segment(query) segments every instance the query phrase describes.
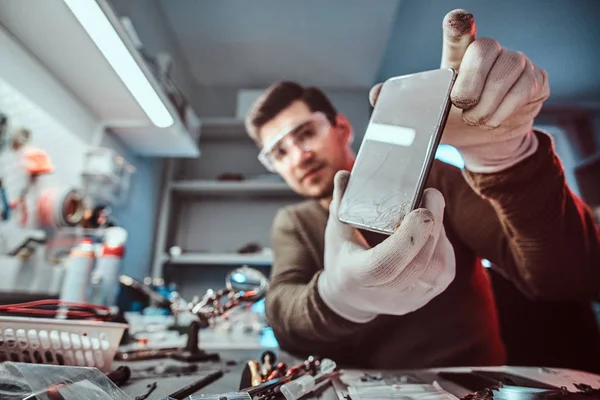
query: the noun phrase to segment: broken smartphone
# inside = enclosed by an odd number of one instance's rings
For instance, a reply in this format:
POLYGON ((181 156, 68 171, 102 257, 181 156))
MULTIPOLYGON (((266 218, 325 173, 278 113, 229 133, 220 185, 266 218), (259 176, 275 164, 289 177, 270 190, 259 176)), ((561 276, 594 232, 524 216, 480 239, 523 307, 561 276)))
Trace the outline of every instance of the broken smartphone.
POLYGON ((406 214, 420 206, 423 192, 451 106, 450 94, 456 75, 453 69, 438 69, 430 71, 391 78, 382 85, 372 115, 352 169, 346 190, 341 200, 337 217, 343 222, 364 230, 389 235, 394 232, 406 214))

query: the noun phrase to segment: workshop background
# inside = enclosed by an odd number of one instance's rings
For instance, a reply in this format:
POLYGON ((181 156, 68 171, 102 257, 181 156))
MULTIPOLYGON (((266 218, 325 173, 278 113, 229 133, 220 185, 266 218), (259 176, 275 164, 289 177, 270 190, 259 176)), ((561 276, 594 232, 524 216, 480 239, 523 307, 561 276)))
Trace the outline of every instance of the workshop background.
MULTIPOLYGON (((256 149, 245 133, 241 117, 261 91, 276 80, 288 79, 323 87, 340 111, 348 116, 355 129, 354 149, 358 149, 371 112, 367 92, 376 83, 392 76, 439 68, 442 18, 450 9, 465 8, 475 15, 479 36, 493 36, 505 47, 520 50, 548 71, 552 93, 536 124, 553 135, 571 187, 600 215, 600 28, 597 22, 600 6, 598 0, 458 1, 414 0, 243 1, 223 0, 110 0, 98 2, 115 16, 121 34, 174 119, 172 126, 162 127, 153 124, 62 0, 0 0, 0 114, 5 115, 9 134, 24 128, 32 134, 27 148, 42 149, 52 162, 54 171, 38 176, 26 194, 28 218, 25 222, 16 217, 0 223, 4 253, 0 258, 0 291, 57 295, 64 270, 48 256, 48 246, 66 246, 55 238, 73 238, 74 227, 40 226, 37 211, 40 199, 47 190, 88 192, 90 182, 117 190, 117 199, 95 199, 94 204, 106 204, 115 223, 127 231, 126 248, 120 271, 139 280, 152 276, 174 284, 185 299, 223 286, 228 271, 247 264, 269 274, 271 221, 279 207, 300 200, 278 177, 267 172, 256 159, 256 149), (36 263, 25 281, 22 275, 25 261, 8 254, 16 237, 35 236, 40 228, 47 234, 47 242, 30 250, 36 263), (100 148, 114 160, 123 159, 126 167, 114 176, 90 173, 90 155, 100 148)), ((9 200, 15 200, 31 181, 18 156, 7 144, 0 154, 0 177, 9 200)), ((461 160, 451 148, 441 148, 437 157, 460 166, 461 160)), ((133 307, 128 299, 120 299, 126 307, 133 307)))

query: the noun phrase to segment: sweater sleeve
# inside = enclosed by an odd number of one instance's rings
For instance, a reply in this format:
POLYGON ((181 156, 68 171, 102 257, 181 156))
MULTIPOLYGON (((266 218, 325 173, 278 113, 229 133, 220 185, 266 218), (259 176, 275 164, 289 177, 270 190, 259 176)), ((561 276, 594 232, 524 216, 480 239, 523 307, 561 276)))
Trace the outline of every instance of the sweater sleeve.
POLYGON ((314 352, 356 332, 362 325, 345 320, 327 307, 319 295, 317 287, 317 278, 321 272, 320 265, 315 262, 314 257, 308 250, 295 226, 293 213, 284 207, 277 214, 274 220, 272 231, 272 244, 274 255, 270 286, 265 302, 266 317, 281 347, 292 353, 308 351, 314 352))
MULTIPOLYGON (((534 154, 508 170, 491 174, 478 174, 463 169, 463 174, 471 188, 489 205, 497 218, 496 223, 490 222, 492 229, 483 228, 487 235, 472 236, 471 244, 479 256, 487 258, 504 272, 524 293, 532 298, 548 300, 579 300, 596 298, 600 292, 600 233, 587 206, 567 186, 562 166, 554 151, 552 140, 547 134, 535 131, 539 144, 534 154), (495 238, 490 242, 484 243, 487 238, 495 238)), ((479 224, 485 224, 493 219, 480 219, 479 224)))

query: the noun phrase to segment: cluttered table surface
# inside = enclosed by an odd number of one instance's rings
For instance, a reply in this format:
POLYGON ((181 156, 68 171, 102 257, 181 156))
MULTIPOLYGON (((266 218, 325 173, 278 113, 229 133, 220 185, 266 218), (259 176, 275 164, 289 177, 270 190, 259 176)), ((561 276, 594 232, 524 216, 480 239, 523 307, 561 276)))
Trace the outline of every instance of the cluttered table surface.
MULTIPOLYGON (((134 399, 148 392, 152 385, 156 382, 156 387, 149 396, 148 400, 161 400, 210 374, 220 370, 224 371, 223 376, 199 390, 195 395, 204 394, 217 394, 235 391, 239 389, 243 372, 249 360, 259 360, 262 354, 267 349, 236 349, 232 350, 222 349, 211 349, 211 352, 219 353, 221 360, 217 362, 213 361, 194 363, 199 368, 193 373, 181 376, 153 377, 142 379, 132 379, 120 388, 134 399)), ((136 375, 138 371, 156 370, 161 371, 188 365, 188 363, 172 360, 152 360, 148 361, 128 362, 115 362, 115 367, 126 365, 132 370, 132 376, 136 375)), ((277 355, 278 360, 286 362, 291 366, 300 361, 276 349, 269 349, 277 355)), ((311 398, 320 399, 337 399, 332 388, 328 397, 325 393, 311 398)))
MULTIPOLYGON (((485 368, 461 368, 437 370, 391 371, 342 370, 342 375, 350 376, 358 385, 354 386, 354 392, 346 390, 338 393, 339 387, 328 382, 315 392, 292 398, 296 400, 372 400, 391 399, 414 400, 469 400, 482 399, 487 400, 502 399, 521 400, 554 399, 558 400, 565 399, 575 400, 600 399, 600 376, 569 370, 551 369, 540 367, 489 367, 485 368), (500 387, 493 391, 487 388, 500 387), (580 393, 580 397, 576 397, 575 393, 580 393), (370 379, 364 380, 363 375, 370 379)), ((223 396, 239 390, 243 372, 248 360, 259 359, 264 349, 218 350, 222 358, 221 362, 200 363, 197 373, 187 376, 143 379, 132 381, 120 388, 133 399, 165 400, 171 394, 202 378, 221 368, 226 372, 221 378, 194 393, 194 397, 178 397, 185 400, 196 399, 225 400, 239 398, 223 396), (156 387, 147 397, 143 397, 154 383, 156 387)), ((134 368, 152 368, 166 365, 159 360, 122 364, 134 368)), ((291 365, 299 361, 283 352, 275 350, 278 359, 286 361, 291 365)), ((285 399, 280 395, 268 400, 285 399)), ((177 365, 177 362, 169 361, 168 365, 177 365)))
MULTIPOLYGON (((304 396, 290 397, 294 400, 324 400, 427 399, 443 400, 476 399, 535 399, 548 398, 535 396, 555 392, 553 399, 575 399, 571 393, 591 389, 593 393, 583 395, 585 399, 600 398, 600 376, 577 371, 534 367, 484 367, 476 368, 457 368, 392 371, 340 370, 340 375, 316 387, 314 391, 304 396), (493 394, 490 390, 487 397, 472 397, 474 392, 483 393, 491 387, 501 387, 502 392, 493 394), (572 392, 564 397, 559 396, 559 392, 565 388, 572 392), (339 381, 349 385, 340 391, 339 381)), ((282 362, 291 367, 304 364, 306 360, 298 359, 276 348, 261 345, 261 341, 251 336, 234 336, 212 335, 208 332, 201 332, 201 348, 208 354, 218 354, 220 360, 191 363, 169 358, 140 361, 114 361, 113 370, 121 366, 127 366, 131 372, 131 380, 119 387, 133 400, 163 400, 169 397, 185 400, 205 398, 211 400, 238 399, 223 396, 251 386, 248 362, 256 359, 262 365, 263 355, 270 352, 275 356, 274 365, 282 362), (219 371, 223 371, 223 375, 192 392, 182 393, 182 389, 219 371), (181 372, 180 367, 190 369, 189 365, 194 365, 192 373, 181 372)), ((267 400, 284 399, 281 394, 277 397, 250 397, 254 399, 267 400)))
POLYGON ((35 398, 54 400, 104 399, 109 400, 281 400, 379 400, 384 399, 421 400, 442 400, 509 399, 513 400, 562 399, 600 399, 600 376, 577 371, 540 367, 471 367, 413 370, 381 371, 335 368, 335 360, 312 358, 298 359, 270 345, 264 334, 248 333, 228 334, 221 331, 202 330, 199 335, 181 335, 177 332, 162 330, 146 342, 146 338, 121 345, 111 365, 105 365, 103 370, 70 366, 38 365, 30 361, 0 363, 0 399, 21 400, 42 394, 49 395, 35 398), (283 378, 271 377, 280 369, 280 363, 285 363, 283 378), (270 372, 262 370, 270 364, 270 372), (262 383, 260 375, 267 376, 262 383))

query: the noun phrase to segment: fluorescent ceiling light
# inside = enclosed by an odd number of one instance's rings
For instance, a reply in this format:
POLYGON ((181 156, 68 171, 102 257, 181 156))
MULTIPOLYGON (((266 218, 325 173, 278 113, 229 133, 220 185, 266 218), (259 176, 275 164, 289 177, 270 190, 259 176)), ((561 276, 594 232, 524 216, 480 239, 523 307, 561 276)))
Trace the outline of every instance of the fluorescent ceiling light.
POLYGON ((169 127, 174 123, 174 119, 154 89, 105 14, 95 0, 63 0, 116 72, 153 124, 161 128, 169 127))

